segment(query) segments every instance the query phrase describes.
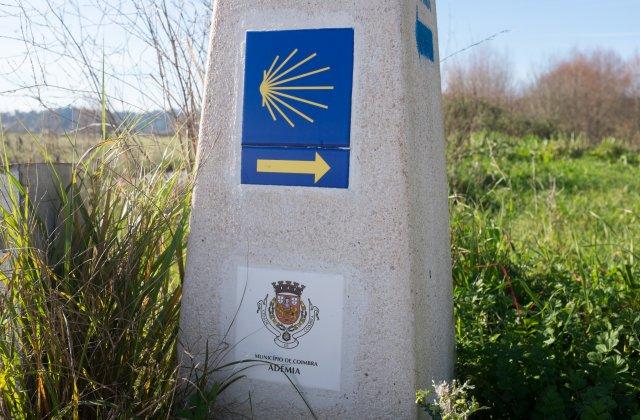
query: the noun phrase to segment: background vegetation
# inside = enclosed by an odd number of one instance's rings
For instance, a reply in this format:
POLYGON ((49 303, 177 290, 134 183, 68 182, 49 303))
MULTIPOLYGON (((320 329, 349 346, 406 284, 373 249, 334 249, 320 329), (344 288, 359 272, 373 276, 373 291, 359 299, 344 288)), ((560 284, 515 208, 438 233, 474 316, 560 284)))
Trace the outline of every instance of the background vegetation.
MULTIPOLYGON (((85 22, 76 0, 57 8, 53 1, 37 3, 20 0, 13 7, 23 21, 24 41, 29 47, 25 62, 40 63, 16 91, 34 96, 49 110, 43 115, 5 115, 13 132, 5 136, 5 169, 9 162, 43 160, 75 162, 77 175, 70 189, 61 189, 66 217, 57 236, 65 245, 63 252, 34 246, 36 223, 30 208, 15 201, 2 215, 3 264, 10 260, 15 270, 2 272, 1 283, 13 293, 0 295, 0 416, 17 417, 209 416, 222 385, 205 389, 206 378, 184 393, 177 382, 175 351, 189 195, 206 54, 209 2, 196 1, 135 0, 126 14, 106 3, 89 1, 101 18, 85 22), (106 50, 99 37, 115 27, 124 28, 155 52, 158 61, 153 69, 129 69, 134 79, 117 74, 117 65, 104 58, 120 52, 106 50), (47 102, 46 90, 70 89, 51 83, 45 72, 47 61, 82 68, 83 78, 74 92, 82 97, 82 108, 54 108, 47 102), (149 96, 149 108, 122 113, 115 110, 125 102, 108 89, 113 81, 149 96), (163 130, 149 130, 148 114, 162 108, 163 130), (137 135, 141 131, 176 135, 173 139, 137 135), (38 127, 40 132, 30 135, 24 127, 38 127)), ((625 60, 606 50, 579 51, 544 65, 528 84, 515 83, 506 57, 481 47, 456 63, 447 63, 444 97, 448 152, 457 352, 456 376, 463 388, 451 386, 474 401, 469 405, 445 395, 446 383, 434 389, 452 407, 430 407, 433 413, 460 411, 487 418, 640 418, 640 270, 638 250, 640 234, 640 57, 625 60)), ((12 186, 17 193, 22 187, 14 178, 12 186)))
POLYGON ((640 155, 610 140, 597 146, 585 146, 583 142, 479 133, 474 135, 461 147, 450 149, 451 218, 457 349, 456 377, 476 385, 469 393, 489 409, 476 413, 480 417, 507 418, 630 418, 640 413, 640 266, 638 256, 640 233, 640 155))
POLYGON ((447 136, 451 139, 464 142, 474 131, 495 131, 520 136, 534 134, 544 138, 555 136, 581 137, 584 142, 593 145, 608 137, 614 137, 628 145, 640 146, 640 54, 625 61, 615 51, 599 49, 581 51, 577 50, 565 57, 557 59, 542 67, 528 83, 517 83, 513 77, 508 56, 499 53, 487 47, 480 47, 461 60, 446 64, 445 81, 445 107, 447 136))
POLYGON ((21 419, 40 418, 68 418, 79 419, 102 418, 166 417, 185 403, 181 396, 188 388, 179 389, 177 366, 177 336, 190 200, 190 181, 183 171, 168 171, 168 162, 174 162, 170 148, 155 164, 145 164, 142 154, 131 159, 116 137, 103 142, 74 163, 71 183, 52 165, 57 191, 50 192, 61 197, 56 227, 46 225, 40 217, 39 206, 43 205, 33 193, 27 193, 31 187, 9 173, 4 174, 0 211, 0 241, 3 245, 0 281, 0 417, 21 419))
POLYGON ((478 418, 640 418, 640 269, 638 249, 640 234, 640 84, 638 57, 625 61, 611 51, 577 52, 549 64, 526 87, 514 84, 506 57, 494 52, 478 50, 448 69, 445 93, 445 108, 448 149, 457 352, 456 377, 476 385, 467 392, 488 409, 475 413, 478 418))

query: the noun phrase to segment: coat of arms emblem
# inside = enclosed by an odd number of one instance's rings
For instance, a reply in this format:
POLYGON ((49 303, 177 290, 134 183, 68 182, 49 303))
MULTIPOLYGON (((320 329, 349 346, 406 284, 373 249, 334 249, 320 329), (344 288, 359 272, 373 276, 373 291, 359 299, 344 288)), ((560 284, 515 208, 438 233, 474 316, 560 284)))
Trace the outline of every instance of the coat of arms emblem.
POLYGON ((286 281, 280 281, 272 283, 276 295, 268 302, 269 295, 267 294, 264 299, 257 302, 258 312, 265 327, 275 336, 274 341, 280 348, 291 349, 299 345, 299 338, 305 335, 313 328, 315 321, 319 319, 319 309, 308 300, 308 307, 301 297, 305 286, 296 282, 286 281))

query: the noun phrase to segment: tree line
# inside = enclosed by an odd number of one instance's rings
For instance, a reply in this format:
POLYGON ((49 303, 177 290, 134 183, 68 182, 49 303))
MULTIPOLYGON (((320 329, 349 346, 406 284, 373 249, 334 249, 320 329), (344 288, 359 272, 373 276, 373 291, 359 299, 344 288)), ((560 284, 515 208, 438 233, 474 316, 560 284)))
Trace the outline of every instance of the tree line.
POLYGON ((578 136, 593 144, 612 137, 631 145, 640 145, 640 53, 626 60, 613 50, 597 49, 586 51, 575 50, 566 56, 552 61, 535 74, 529 82, 522 84, 516 83, 507 56, 486 48, 480 48, 470 54, 466 59, 445 65, 444 96, 446 127, 449 138, 461 139, 476 130, 497 131, 519 136, 533 134, 543 137, 566 136, 578 136))
MULTIPOLYGON (((41 110, 19 111, 0 113, 0 121, 2 125, 2 130, 6 133, 23 133, 64 134, 75 133, 100 134, 102 126, 101 110, 88 107, 84 108, 68 106, 41 110)), ((169 113, 162 111, 154 111, 142 113, 130 112, 120 112, 114 111, 113 115, 117 125, 124 125, 137 132, 145 134, 164 135, 174 134, 173 119, 169 113)))

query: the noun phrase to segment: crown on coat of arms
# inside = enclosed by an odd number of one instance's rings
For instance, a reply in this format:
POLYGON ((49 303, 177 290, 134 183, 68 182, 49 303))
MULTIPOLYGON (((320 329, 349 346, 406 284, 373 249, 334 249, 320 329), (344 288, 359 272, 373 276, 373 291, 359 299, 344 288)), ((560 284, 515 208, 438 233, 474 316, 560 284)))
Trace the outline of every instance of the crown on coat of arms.
POLYGON ((285 293, 290 293, 298 296, 302 296, 301 295, 306 286, 300 284, 296 282, 286 281, 278 281, 277 283, 273 281, 272 285, 276 293, 276 294, 285 293))

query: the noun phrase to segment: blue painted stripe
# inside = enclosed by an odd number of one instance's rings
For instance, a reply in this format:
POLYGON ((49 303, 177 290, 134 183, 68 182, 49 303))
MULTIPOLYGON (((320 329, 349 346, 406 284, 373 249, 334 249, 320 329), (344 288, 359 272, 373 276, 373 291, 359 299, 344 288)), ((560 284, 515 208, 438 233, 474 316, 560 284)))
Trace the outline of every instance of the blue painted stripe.
POLYGON ((423 23, 416 16, 416 39, 418 52, 420 56, 425 57, 434 62, 434 49, 433 32, 423 23))
POLYGON ((431 1, 429 0, 422 0, 422 1, 429 10, 431 10, 431 1))

